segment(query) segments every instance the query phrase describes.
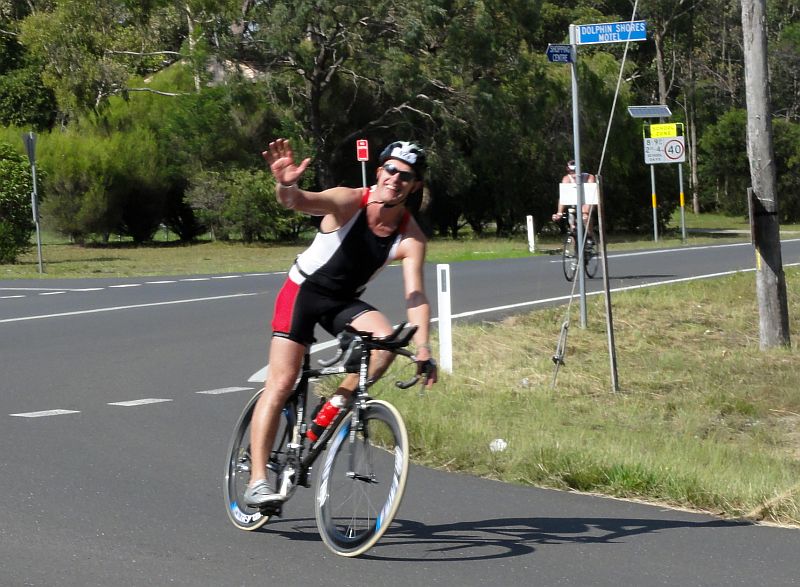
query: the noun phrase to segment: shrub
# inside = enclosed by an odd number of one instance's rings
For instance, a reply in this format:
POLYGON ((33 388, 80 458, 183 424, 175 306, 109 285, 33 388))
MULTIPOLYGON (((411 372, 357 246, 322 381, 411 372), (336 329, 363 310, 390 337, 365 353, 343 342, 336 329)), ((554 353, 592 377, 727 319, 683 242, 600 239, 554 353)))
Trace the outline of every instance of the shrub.
POLYGON ((35 227, 32 216, 30 198, 32 191, 32 182, 29 167, 24 157, 18 153, 7 143, 0 142, 0 263, 12 263, 16 261, 18 256, 29 248, 31 235, 35 227))

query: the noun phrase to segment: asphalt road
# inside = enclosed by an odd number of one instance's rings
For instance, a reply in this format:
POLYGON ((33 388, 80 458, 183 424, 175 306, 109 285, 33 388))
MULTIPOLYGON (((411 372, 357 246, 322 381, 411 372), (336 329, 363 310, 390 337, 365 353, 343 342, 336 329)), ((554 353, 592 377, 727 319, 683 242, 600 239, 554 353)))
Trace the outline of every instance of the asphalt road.
MULTIPOLYGON (((300 490, 285 509, 285 517, 252 534, 234 529, 223 510, 221 483, 226 446, 237 415, 257 385, 248 380, 265 365, 272 302, 284 274, 240 274, 183 278, 0 281, 0 555, 0 586, 181 585, 454 585, 790 585, 800 581, 800 531, 717 520, 713 517, 597 497, 528 488, 414 467, 396 524, 373 550, 357 560, 340 559, 326 550, 315 531, 311 490, 300 490)), ((452 310, 460 319, 485 319, 562 301, 571 292, 555 256, 514 260, 452 264, 452 310)), ((725 245, 611 254, 608 263, 613 289, 752 269, 755 260, 750 245, 725 245)), ((399 268, 390 267, 365 296, 399 322, 403 317, 399 268)), ((800 239, 783 243, 784 265, 800 263, 800 239)), ((430 266, 428 280, 429 295, 435 300, 435 268, 430 266)), ((601 279, 588 280, 587 291, 599 291, 601 279)))

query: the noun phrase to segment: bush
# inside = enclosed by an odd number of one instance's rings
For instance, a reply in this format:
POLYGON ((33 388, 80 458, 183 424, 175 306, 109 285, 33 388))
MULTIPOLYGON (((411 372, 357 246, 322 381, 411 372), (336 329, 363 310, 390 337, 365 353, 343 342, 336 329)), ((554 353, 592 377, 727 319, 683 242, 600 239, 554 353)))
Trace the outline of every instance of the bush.
POLYGON ((30 198, 32 191, 32 182, 29 165, 23 156, 16 152, 9 144, 0 142, 0 263, 11 263, 16 262, 18 256, 29 248, 32 234, 35 227, 32 216, 30 198))
MULTIPOLYGON (((751 184, 751 180, 747 150, 747 112, 743 110, 733 110, 723 115, 717 123, 707 128, 699 143, 700 166, 699 170, 703 179, 701 186, 701 202, 704 209, 715 209, 730 215, 748 216, 746 190, 751 184)), ((800 183, 797 178, 800 167, 800 125, 777 117, 773 122, 773 150, 777 178, 778 206, 781 222, 797 222, 800 218, 800 183)))
POLYGON ((262 170, 233 169, 225 172, 205 171, 194 177, 187 192, 187 200, 194 210, 197 217, 212 234, 212 238, 226 240, 234 233, 238 233, 244 242, 295 239, 308 224, 307 217, 285 209, 276 201, 274 190, 274 181, 270 175, 262 170))
POLYGON ((43 207, 43 213, 53 228, 76 242, 82 242, 92 234, 101 234, 106 240, 119 221, 119 212, 108 199, 107 191, 110 184, 110 152, 107 141, 91 136, 83 137, 73 132, 53 132, 42 137, 40 163, 50 171, 49 196, 43 207))

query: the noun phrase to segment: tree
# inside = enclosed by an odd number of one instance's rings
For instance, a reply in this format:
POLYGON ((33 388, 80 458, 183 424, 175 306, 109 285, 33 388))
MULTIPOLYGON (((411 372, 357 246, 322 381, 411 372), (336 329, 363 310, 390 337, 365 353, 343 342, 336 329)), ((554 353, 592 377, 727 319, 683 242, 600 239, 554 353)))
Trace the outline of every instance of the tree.
POLYGON ((705 179, 700 190, 700 205, 702 211, 718 211, 726 214, 744 216, 747 212, 747 203, 744 195, 751 182, 746 150, 747 138, 747 112, 743 109, 732 109, 723 114, 716 123, 707 126, 699 142, 698 151, 700 162, 699 170, 705 179))
POLYGON ((224 215, 224 211, 227 189, 220 173, 215 171, 202 171, 191 179, 186 194, 186 200, 203 227, 211 233, 211 237, 214 242, 218 239, 227 240, 231 231, 224 215))
POLYGON ((789 324, 785 277, 782 264, 779 229, 777 184, 773 148, 772 123, 768 77, 766 23, 766 0, 741 0, 744 41, 746 96, 748 111, 748 151, 753 189, 752 212, 755 224, 755 245, 759 261, 756 279, 760 321, 760 344, 762 349, 790 344, 789 324))
POLYGON ((25 158, 18 153, 8 143, 0 142, 0 263, 14 263, 18 256, 29 248, 34 226, 31 208, 32 179, 30 173, 30 168, 25 158))

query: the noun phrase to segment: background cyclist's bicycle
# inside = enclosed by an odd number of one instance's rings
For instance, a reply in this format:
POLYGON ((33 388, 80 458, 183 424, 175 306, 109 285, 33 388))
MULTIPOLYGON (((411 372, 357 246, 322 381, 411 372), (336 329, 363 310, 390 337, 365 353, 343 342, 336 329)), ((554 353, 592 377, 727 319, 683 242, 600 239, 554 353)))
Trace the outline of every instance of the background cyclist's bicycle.
MULTIPOLYGON (((280 427, 268 459, 267 479, 287 500, 298 486, 309 487, 312 466, 327 447, 321 466, 316 472, 315 501, 316 522, 323 541, 336 554, 350 557, 360 555, 374 545, 387 530, 400 505, 408 473, 409 445, 405 424, 398 411, 388 402, 371 398, 367 391, 373 382, 367 380, 371 350, 383 350, 415 360, 414 355, 406 347, 417 328, 401 324, 389 337, 375 338, 370 333, 348 330, 339 335, 338 354, 329 361, 319 361, 321 368, 311 368, 308 352, 294 391, 282 413, 280 427), (359 372, 359 385, 352 398, 316 440, 312 441, 307 432, 310 427, 306 414, 310 378, 359 372)), ((225 472, 224 491, 227 513, 232 523, 242 530, 254 530, 264 525, 271 517, 280 515, 283 503, 257 508, 248 507, 242 498, 251 474, 250 441, 250 424, 255 405, 263 389, 249 401, 236 424, 229 448, 225 472)), ((415 384, 424 374, 419 372, 411 380, 395 382, 398 387, 405 389, 415 384)))
MULTIPOLYGON (((562 259, 562 266, 565 277, 568 281, 573 281, 576 273, 579 261, 578 248, 578 242, 576 222, 576 211, 574 207, 568 207, 568 228, 563 240, 562 259)), ((596 275, 598 264, 598 258, 595 240, 586 234, 584 234, 585 239, 583 261, 584 270, 587 277, 592 278, 596 275)))

